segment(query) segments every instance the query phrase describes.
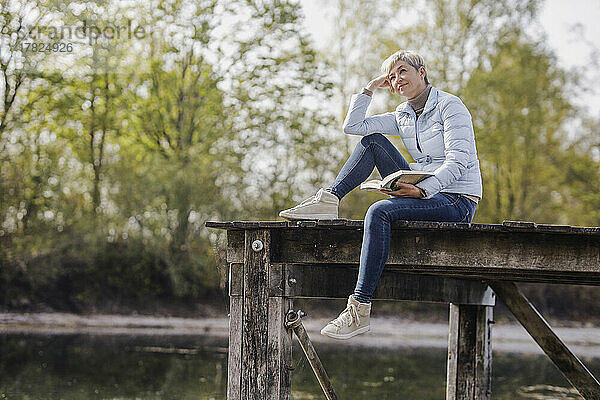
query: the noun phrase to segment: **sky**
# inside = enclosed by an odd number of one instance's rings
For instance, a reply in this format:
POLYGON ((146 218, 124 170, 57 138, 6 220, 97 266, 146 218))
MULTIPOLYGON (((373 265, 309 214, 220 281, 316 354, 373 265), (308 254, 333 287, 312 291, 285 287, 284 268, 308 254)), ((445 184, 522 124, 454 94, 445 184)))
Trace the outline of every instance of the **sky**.
MULTIPOLYGON (((546 0, 540 14, 540 22, 547 35, 549 47, 554 50, 562 67, 569 69, 591 61, 593 45, 600 50, 600 0, 546 0), (585 40, 581 41, 577 32, 581 32, 585 40), (576 25, 580 27, 576 29, 572 29, 576 25)), ((321 0, 301 0, 306 16, 305 23, 318 48, 323 49, 327 45, 332 26, 331 15, 323 8, 321 0)), ((591 93, 583 95, 577 103, 587 106, 592 115, 600 117, 600 66, 591 69, 585 79, 591 83, 591 93)), ((596 54, 596 61, 600 63, 600 54, 596 54)))

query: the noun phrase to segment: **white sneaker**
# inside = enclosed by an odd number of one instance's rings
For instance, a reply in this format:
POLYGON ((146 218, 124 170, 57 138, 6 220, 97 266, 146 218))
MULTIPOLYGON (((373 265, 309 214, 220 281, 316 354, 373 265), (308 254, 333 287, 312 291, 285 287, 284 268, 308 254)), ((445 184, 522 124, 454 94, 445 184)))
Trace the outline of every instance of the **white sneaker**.
POLYGON ((339 199, 333 194, 322 189, 320 189, 316 194, 308 198, 298 205, 294 207, 280 212, 279 215, 284 218, 292 220, 313 219, 338 219, 338 213, 339 199))
POLYGON ((371 303, 361 303, 354 299, 352 295, 349 296, 347 306, 337 318, 330 322, 321 330, 321 334, 336 339, 348 339, 359 334, 365 333, 370 330, 370 319, 371 303))

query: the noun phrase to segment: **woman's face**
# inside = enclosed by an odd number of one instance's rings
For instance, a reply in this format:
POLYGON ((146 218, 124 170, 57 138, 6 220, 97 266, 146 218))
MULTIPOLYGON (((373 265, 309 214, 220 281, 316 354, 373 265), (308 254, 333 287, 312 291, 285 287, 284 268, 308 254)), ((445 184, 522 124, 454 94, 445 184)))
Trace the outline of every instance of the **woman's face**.
POLYGON ((406 62, 400 61, 393 66, 388 75, 390 81, 392 93, 396 93, 409 99, 411 99, 419 95, 427 86, 424 79, 425 75, 425 68, 421 66, 419 71, 406 62))

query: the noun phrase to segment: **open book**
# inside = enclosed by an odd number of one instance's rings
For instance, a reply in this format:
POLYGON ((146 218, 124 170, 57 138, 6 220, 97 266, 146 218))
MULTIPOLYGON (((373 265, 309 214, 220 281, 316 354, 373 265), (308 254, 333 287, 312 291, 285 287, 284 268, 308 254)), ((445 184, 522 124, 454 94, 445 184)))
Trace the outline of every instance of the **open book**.
POLYGON ((429 177, 434 175, 434 173, 422 171, 404 170, 399 170, 387 176, 381 180, 371 180, 361 183, 360 189, 374 191, 393 191, 398 189, 397 182, 404 183, 416 184, 429 177))

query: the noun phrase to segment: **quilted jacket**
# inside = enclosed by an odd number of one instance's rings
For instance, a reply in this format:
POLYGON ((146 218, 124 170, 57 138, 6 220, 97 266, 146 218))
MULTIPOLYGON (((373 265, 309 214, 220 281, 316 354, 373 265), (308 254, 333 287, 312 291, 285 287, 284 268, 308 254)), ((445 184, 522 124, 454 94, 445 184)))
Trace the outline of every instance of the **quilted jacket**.
POLYGON ((356 94, 352 96, 349 110, 342 128, 346 134, 366 136, 375 133, 399 135, 406 149, 416 162, 410 163, 410 170, 434 171, 435 175, 424 180, 416 185, 425 191, 427 199, 440 192, 467 194, 482 198, 482 184, 479 161, 477 155, 474 133, 471 116, 467 108, 457 96, 432 87, 422 113, 418 119, 414 111, 408 102, 402 103, 392 112, 365 117, 372 97, 364 94, 356 94))

